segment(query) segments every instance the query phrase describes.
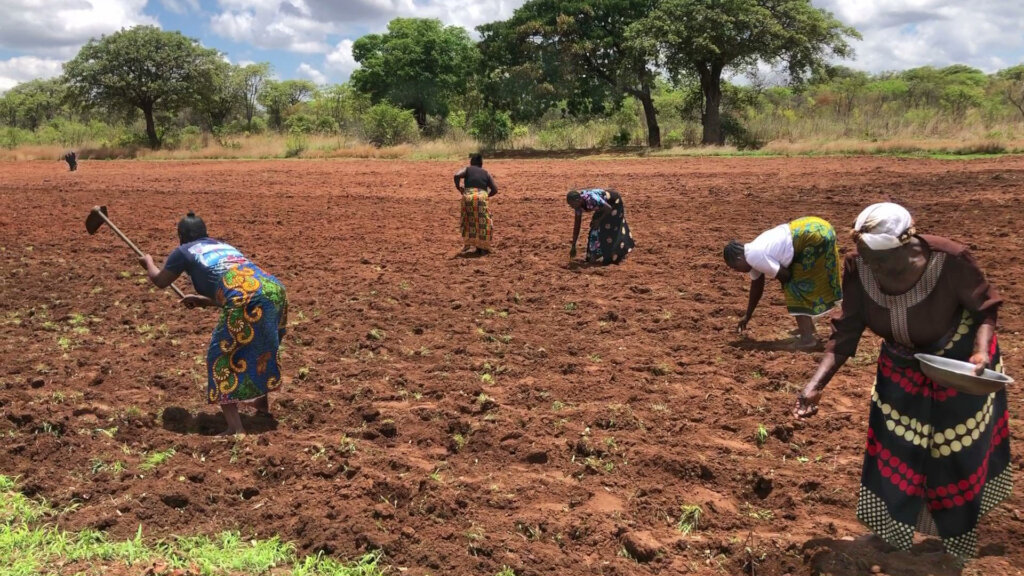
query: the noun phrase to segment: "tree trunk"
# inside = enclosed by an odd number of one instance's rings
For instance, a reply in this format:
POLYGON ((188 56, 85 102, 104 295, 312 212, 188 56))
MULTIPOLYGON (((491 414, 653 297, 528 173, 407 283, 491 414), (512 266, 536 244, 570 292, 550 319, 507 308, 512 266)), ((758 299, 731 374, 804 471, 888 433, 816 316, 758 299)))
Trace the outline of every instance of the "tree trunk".
POLYGON ((146 125, 146 131, 151 149, 158 149, 160 146, 160 142, 156 130, 152 103, 145 103, 140 106, 144 114, 146 125))
POLYGON ((1014 97, 1014 93, 1011 89, 1007 89, 1006 94, 1010 102, 1021 112, 1022 116, 1024 116, 1024 90, 1022 90, 1022 96, 1019 100, 1014 97))
POLYGON ((651 94, 650 86, 644 85, 640 93, 637 97, 643 106, 648 132, 648 146, 652 148, 661 148, 661 141, 660 128, 657 121, 656 111, 651 94))
POLYGON ((702 117, 703 134, 702 145, 710 145, 719 146, 724 144, 725 140, 721 124, 720 108, 722 99, 721 84, 722 67, 714 65, 709 67, 701 69, 699 73, 702 91, 704 98, 704 109, 702 117))
POLYGON ((426 127, 427 119, 427 114, 424 108, 416 108, 414 111, 414 115, 418 126, 421 131, 426 127))

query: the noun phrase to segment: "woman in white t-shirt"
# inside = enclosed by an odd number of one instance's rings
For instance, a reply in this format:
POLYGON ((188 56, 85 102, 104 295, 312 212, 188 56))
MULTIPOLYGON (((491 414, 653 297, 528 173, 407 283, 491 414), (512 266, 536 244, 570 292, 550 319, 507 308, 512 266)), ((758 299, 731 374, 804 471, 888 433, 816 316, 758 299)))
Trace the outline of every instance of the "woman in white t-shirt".
POLYGON ((750 274, 751 280, 747 311, 739 323, 739 331, 744 332, 763 293, 766 277, 779 280, 783 288, 788 312, 796 318, 799 347, 813 347, 819 343, 813 318, 829 311, 842 299, 838 248, 834 228, 825 220, 815 217, 806 217, 771 228, 746 245, 733 240, 724 248, 724 258, 729 268, 750 274))

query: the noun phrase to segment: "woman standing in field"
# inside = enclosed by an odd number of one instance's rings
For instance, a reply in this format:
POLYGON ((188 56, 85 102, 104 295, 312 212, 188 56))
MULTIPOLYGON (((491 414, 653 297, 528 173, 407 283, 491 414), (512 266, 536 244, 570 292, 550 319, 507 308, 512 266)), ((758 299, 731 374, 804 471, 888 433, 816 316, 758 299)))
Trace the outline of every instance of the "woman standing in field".
POLYGON ((481 154, 472 154, 469 165, 454 175, 455 188, 462 194, 461 217, 461 231, 464 242, 464 247, 460 255, 478 254, 485 255, 489 253, 492 236, 492 222, 488 207, 488 199, 498 193, 498 189, 491 175, 482 168, 483 159, 481 154))
POLYGON ((818 217, 806 217, 776 227, 762 233, 750 243, 744 245, 735 240, 729 242, 724 249, 725 263, 734 270, 751 274, 747 311, 737 326, 741 333, 745 330, 763 294, 766 277, 778 279, 783 288, 788 312, 796 318, 798 339, 797 346, 812 347, 819 343, 813 318, 831 310, 843 297, 840 282, 839 257, 835 231, 830 223, 818 217))
POLYGON ((237 404, 250 402, 260 413, 269 414, 268 392, 279 387, 281 379, 278 354, 280 341, 286 330, 288 306, 284 286, 274 277, 264 272, 233 247, 221 241, 208 237, 205 222, 190 211, 177 225, 180 244, 168 257, 162 270, 156 267, 152 257, 147 254, 139 259, 152 283, 161 288, 167 287, 183 272, 187 272, 198 294, 186 296, 181 302, 188 308, 217 306, 221 309, 220 320, 214 331, 207 353, 207 402, 220 405, 228 424, 227 435, 244 433, 237 404))
POLYGON ((610 189, 591 188, 571 191, 567 194, 567 203, 575 212, 572 246, 570 252, 570 261, 577 256, 577 244, 583 212, 593 212, 587 237, 586 262, 605 265, 621 263, 635 247, 626 218, 624 204, 621 196, 617 191, 610 189))
POLYGON ((1002 370, 995 329, 1001 299, 965 247, 942 237, 917 235, 910 214, 900 205, 884 203, 870 206, 857 217, 853 234, 858 249, 846 257, 843 278, 844 299, 840 314, 833 318, 833 333, 816 372, 798 397, 794 412, 798 418, 815 415, 825 386, 848 358, 854 355, 865 326, 883 338, 871 400, 868 435, 856 517, 887 543, 904 550, 910 549, 915 530, 941 538, 946 551, 962 560, 975 556, 978 524, 982 516, 1010 495, 1012 486, 1006 391, 1002 390, 983 396, 966 394, 936 383, 923 374, 914 354, 920 352, 971 362, 979 374, 986 368, 1002 370))

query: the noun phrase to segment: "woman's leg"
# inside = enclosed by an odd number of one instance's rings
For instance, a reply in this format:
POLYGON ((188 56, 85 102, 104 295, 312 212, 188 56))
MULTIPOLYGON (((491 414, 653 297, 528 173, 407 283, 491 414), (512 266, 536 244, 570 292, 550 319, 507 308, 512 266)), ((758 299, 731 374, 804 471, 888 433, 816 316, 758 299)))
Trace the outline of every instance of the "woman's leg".
POLYGON ((797 315, 795 317, 798 328, 799 344, 804 345, 812 345, 818 343, 817 331, 812 317, 808 315, 797 315))
POLYGON ((222 410, 228 425, 228 429, 221 435, 227 435, 244 434, 245 432, 241 420, 237 404, 231 403, 233 404, 221 404, 222 410))
POLYGON ((269 393, 252 402, 257 412, 266 415, 270 415, 269 404, 269 393))

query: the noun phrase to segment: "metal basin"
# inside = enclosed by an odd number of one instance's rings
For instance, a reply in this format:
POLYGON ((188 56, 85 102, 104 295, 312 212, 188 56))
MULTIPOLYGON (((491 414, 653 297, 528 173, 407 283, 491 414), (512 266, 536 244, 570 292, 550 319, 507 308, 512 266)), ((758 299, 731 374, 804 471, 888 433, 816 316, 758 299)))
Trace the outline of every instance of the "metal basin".
POLYGON ((975 374, 973 364, 966 362, 933 355, 919 353, 914 356, 919 360, 922 372, 938 384, 949 387, 968 394, 979 395, 986 395, 1001 390, 1008 384, 1012 384, 1014 380, 1002 373, 987 369, 980 376, 975 374))

